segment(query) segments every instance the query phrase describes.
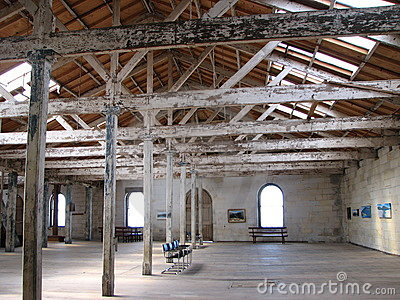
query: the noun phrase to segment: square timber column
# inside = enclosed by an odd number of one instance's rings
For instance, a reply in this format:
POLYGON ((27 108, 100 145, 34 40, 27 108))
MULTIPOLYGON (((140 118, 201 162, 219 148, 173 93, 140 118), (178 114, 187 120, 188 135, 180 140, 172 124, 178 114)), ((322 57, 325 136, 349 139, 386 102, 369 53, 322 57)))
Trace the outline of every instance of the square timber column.
POLYGON ((171 243, 173 239, 172 234, 172 222, 173 200, 173 166, 174 154, 175 152, 169 149, 166 153, 167 160, 166 173, 166 243, 171 243))
POLYGON ((179 194, 180 202, 180 242, 183 246, 186 242, 186 185, 187 167, 187 163, 183 162, 180 162, 180 196, 179 194))
POLYGON ((45 162, 45 153, 49 89, 51 65, 51 59, 53 55, 53 50, 35 50, 29 54, 29 60, 32 64, 31 81, 31 95, 29 107, 29 115, 26 154, 25 176, 23 232, 24 232, 23 245, 23 299, 41 299, 42 291, 42 222, 44 174, 45 162))
POLYGON ((152 220, 153 184, 153 139, 150 135, 146 135, 143 140, 144 140, 144 155, 143 159, 144 163, 144 179, 143 183, 144 201, 144 224, 143 235, 144 249, 142 271, 142 275, 152 275, 152 247, 153 243, 152 220))
POLYGON ((203 245, 203 184, 203 179, 202 177, 198 177, 198 190, 197 188, 198 196, 198 223, 199 241, 199 245, 203 245))
POLYGON ((8 174, 8 199, 6 209, 6 233, 5 248, 5 252, 13 252, 15 251, 16 219, 16 212, 17 190, 17 185, 18 175, 15 171, 8 174))
POLYGON ((66 195, 65 200, 66 198, 65 213, 65 244, 71 244, 72 242, 72 213, 71 209, 72 203, 72 184, 68 183, 66 186, 66 195))
POLYGON ((85 191, 86 189, 86 204, 85 202, 86 208, 86 221, 85 234, 85 238, 88 242, 92 240, 93 224, 92 220, 93 212, 92 208, 93 198, 93 187, 91 186, 86 186, 85 191))
POLYGON ((197 176, 197 172, 196 170, 192 170, 190 171, 191 175, 191 244, 193 248, 193 250, 196 246, 196 224, 197 220, 196 215, 196 202, 197 176))
POLYGON ((114 296, 115 262, 115 208, 116 186, 116 142, 118 122, 118 115, 120 111, 119 107, 110 106, 105 110, 106 118, 106 141, 105 164, 104 187, 104 199, 103 222, 103 264, 102 287, 102 296, 114 296))
POLYGON ((50 203, 49 196, 49 183, 48 178, 44 180, 43 201, 43 217, 42 222, 43 220, 42 227, 42 248, 46 248, 48 245, 48 233, 49 219, 50 209, 49 201, 50 203))

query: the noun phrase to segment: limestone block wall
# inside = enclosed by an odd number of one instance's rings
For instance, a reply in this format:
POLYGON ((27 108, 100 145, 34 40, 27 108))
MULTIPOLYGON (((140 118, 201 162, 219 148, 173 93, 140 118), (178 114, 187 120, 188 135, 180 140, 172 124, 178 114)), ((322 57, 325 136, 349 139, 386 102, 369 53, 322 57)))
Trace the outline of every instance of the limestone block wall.
POLYGON ((396 254, 400 254, 400 219, 399 215, 400 195, 400 151, 398 147, 393 149, 386 147, 378 151, 378 159, 369 159, 361 161, 359 167, 354 167, 347 170, 345 175, 342 180, 341 188, 343 203, 344 204, 343 211, 348 207, 359 210, 362 206, 371 205, 372 210, 372 214, 371 218, 352 217, 349 221, 344 215, 344 232, 345 240, 354 243, 390 253, 396 254), (392 207, 392 219, 380 219, 378 216, 377 204, 391 203, 392 207))
MULTIPOLYGON (((214 241, 251 241, 248 232, 248 227, 258 225, 258 201, 257 197, 259 189, 266 183, 275 183, 283 190, 284 198, 285 224, 288 228, 290 241, 303 241, 316 242, 320 241, 333 242, 341 242, 342 234, 342 206, 339 189, 341 180, 340 176, 328 175, 310 176, 306 175, 274 176, 263 176, 214 178, 203 178, 203 188, 210 194, 213 204, 213 231, 214 241), (246 223, 229 223, 227 216, 228 209, 246 209, 246 223)), ((165 180, 154 180, 154 207, 152 216, 154 240, 165 240, 165 221, 156 219, 157 212, 165 211, 165 180)), ((127 181, 117 181, 116 210, 116 226, 125 226, 125 199, 127 189, 142 187, 142 181, 127 181)), ((93 202, 94 236, 98 240, 97 227, 102 225, 102 218, 103 190, 95 189, 93 202)), ((173 198, 173 233, 175 237, 179 237, 179 180, 175 178, 173 186, 174 193, 173 198)), ((85 190, 83 186, 73 186, 73 201, 76 205, 76 212, 85 212, 85 190)), ((73 219, 73 238, 84 238, 85 215, 75 215, 73 219)), ((186 192, 190 191, 190 177, 186 182, 186 192)))

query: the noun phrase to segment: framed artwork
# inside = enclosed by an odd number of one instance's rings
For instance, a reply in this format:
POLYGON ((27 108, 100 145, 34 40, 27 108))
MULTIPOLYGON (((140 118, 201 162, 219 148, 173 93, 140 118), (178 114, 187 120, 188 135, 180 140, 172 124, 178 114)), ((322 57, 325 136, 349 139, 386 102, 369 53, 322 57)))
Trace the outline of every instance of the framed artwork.
POLYGON ((378 214, 379 218, 384 219, 388 219, 392 218, 392 216, 391 203, 385 203, 383 204, 377 204, 378 214))
POLYGON ((347 207, 347 219, 350 220, 351 220, 352 214, 352 212, 351 207, 347 207))
MULTIPOLYGON (((156 215, 157 220, 166 220, 167 216, 167 212, 163 211, 165 212, 157 212, 157 217, 156 215)), ((170 217, 170 214, 169 215, 170 217)))
POLYGON ((367 205, 369 206, 362 206, 361 209, 361 214, 362 218, 371 218, 371 205, 367 205))
POLYGON ((231 223, 242 223, 246 222, 246 210, 244 209, 228 209, 228 222, 231 223))
POLYGON ((359 216, 359 209, 353 209, 352 212, 352 216, 355 217, 359 216))

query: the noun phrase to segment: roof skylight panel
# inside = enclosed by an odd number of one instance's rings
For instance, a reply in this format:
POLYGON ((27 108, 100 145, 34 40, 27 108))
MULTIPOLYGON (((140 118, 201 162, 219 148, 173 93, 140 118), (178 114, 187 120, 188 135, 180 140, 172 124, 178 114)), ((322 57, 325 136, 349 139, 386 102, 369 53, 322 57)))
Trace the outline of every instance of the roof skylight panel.
POLYGON ((363 8, 369 7, 373 7, 390 6, 395 4, 382 0, 338 0, 337 3, 345 5, 352 7, 363 8))

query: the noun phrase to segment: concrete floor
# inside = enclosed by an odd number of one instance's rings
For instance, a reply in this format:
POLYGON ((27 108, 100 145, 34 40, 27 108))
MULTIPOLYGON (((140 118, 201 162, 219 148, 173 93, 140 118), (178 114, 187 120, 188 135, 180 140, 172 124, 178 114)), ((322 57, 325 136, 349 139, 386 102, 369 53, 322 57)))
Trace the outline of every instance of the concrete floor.
MULTIPOLYGON (((290 294, 289 287, 281 288, 287 295, 280 294, 275 287, 272 294, 260 294, 256 287, 266 279, 272 284, 287 283, 295 291, 295 284, 301 288, 301 282, 314 283, 318 291, 323 283, 333 282, 338 283, 337 272, 344 272, 348 275, 344 283, 373 284, 369 290, 373 293, 379 288, 395 288, 400 295, 400 258, 348 244, 298 244, 292 243, 284 244, 219 243, 207 244, 203 249, 197 249, 194 254, 192 267, 179 275, 162 275, 161 271, 167 266, 163 257, 160 244, 155 244, 153 260, 153 276, 141 276, 142 243, 120 243, 116 259, 116 294, 119 299, 158 299, 171 297, 183 299, 264 299, 287 298, 290 294)), ((43 254, 43 299, 101 299, 102 245, 98 242, 75 241, 72 245, 52 242, 43 254)), ((3 253, 4 249, 0 249, 0 299, 21 299, 21 247, 15 253, 3 253)), ((389 295, 383 296, 363 294, 355 297, 339 291, 333 296, 326 287, 323 294, 314 297, 320 299, 399 299, 399 296, 389 295)), ((311 299, 310 295, 303 294, 289 297, 295 299, 311 299)))

